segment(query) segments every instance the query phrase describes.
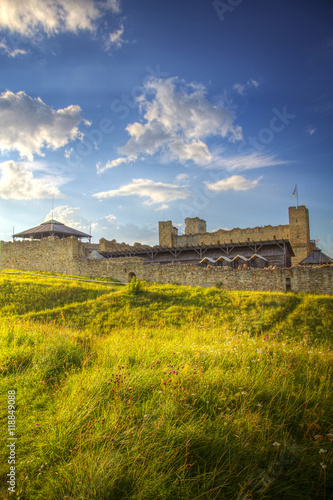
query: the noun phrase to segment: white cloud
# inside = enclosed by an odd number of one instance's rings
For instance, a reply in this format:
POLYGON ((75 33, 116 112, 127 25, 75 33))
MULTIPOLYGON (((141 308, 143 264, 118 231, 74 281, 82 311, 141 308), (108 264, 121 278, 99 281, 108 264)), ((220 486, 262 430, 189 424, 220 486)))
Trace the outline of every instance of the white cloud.
POLYGON ((145 86, 146 94, 141 99, 141 106, 146 112, 144 117, 149 124, 155 120, 163 126, 170 135, 175 131, 182 135, 187 140, 203 138, 213 135, 217 135, 223 137, 229 137, 230 140, 238 140, 241 135, 241 128, 233 125, 234 117, 224 109, 214 105, 207 100, 205 87, 199 84, 179 85, 177 78, 162 79, 150 78, 145 86), (152 95, 153 99, 149 100, 147 95, 152 95))
POLYGON ((243 96, 249 88, 253 88, 251 87, 257 88, 260 84, 259 82, 253 79, 249 79, 246 83, 243 84, 239 83, 235 83, 233 87, 234 90, 239 94, 243 96))
POLYGON ((162 204, 162 205, 156 208, 155 207, 155 211, 162 211, 169 208, 169 205, 165 204, 162 204))
POLYGON ((48 148, 54 150, 66 145, 69 141, 78 138, 82 138, 82 134, 77 127, 82 122, 89 124, 82 119, 80 106, 72 105, 63 109, 54 110, 43 102, 40 98, 33 98, 29 96, 24 92, 14 93, 10 91, 6 91, 0 95, 0 151, 4 152, 17 150, 21 157, 25 157, 32 161, 33 154, 43 155, 42 148, 48 148))
POLYGON ((163 79, 152 77, 145 84, 143 93, 137 100, 140 110, 143 114, 144 123, 136 122, 129 124, 126 129, 130 136, 128 142, 118 150, 122 156, 107 164, 111 168, 124 162, 124 158, 136 158, 159 153, 167 154, 170 159, 184 163, 191 161, 200 166, 212 160, 212 155, 206 142, 207 138, 213 136, 224 139, 230 142, 235 142, 242 139, 242 130, 240 126, 234 125, 234 116, 224 108, 214 105, 207 99, 205 86, 198 84, 187 84, 176 78, 163 79))
POLYGON ((307 127, 309 128, 307 128, 307 132, 309 135, 313 135, 316 131, 316 128, 307 127))
POLYGON ((94 31, 96 28, 96 22, 108 11, 115 13, 119 13, 120 9, 118 0, 77 0, 1 0, 0 7, 0 28, 7 29, 11 32, 14 32, 26 37, 32 37, 37 34, 42 32, 50 36, 62 32, 71 32, 76 33, 82 30, 94 31))
MULTIPOLYGON (((54 219, 76 229, 80 230, 89 234, 91 229, 93 241, 97 242, 101 238, 105 238, 109 240, 115 239, 118 241, 124 241, 129 244, 139 241, 148 244, 156 244, 158 239, 157 230, 157 226, 148 226, 140 227, 132 223, 123 225, 119 224, 115 216, 111 214, 97 219, 90 219, 83 216, 79 207, 72 207, 65 205, 54 208, 53 213, 54 219)), ((49 220, 52 214, 51 210, 46 216, 44 220, 49 220)))
MULTIPOLYGON (((223 169, 227 171, 237 171, 281 165, 287 162, 279 160, 272 155, 259 152, 253 149, 251 153, 226 156, 226 144, 242 141, 241 146, 246 143, 243 139, 241 127, 234 124, 235 118, 234 113, 221 105, 214 105, 207 98, 206 89, 203 85, 191 83, 187 84, 175 77, 164 79, 152 77, 144 84, 144 92, 136 99, 143 117, 141 121, 128 124, 126 129, 130 137, 127 143, 118 149, 121 156, 109 162, 103 167, 97 166, 98 172, 102 172, 109 168, 157 154, 161 163, 167 163, 173 160, 183 164, 191 162, 200 167, 207 169, 223 169), (207 141, 213 137, 216 145, 210 148, 207 141)), ((252 87, 258 87, 261 83, 251 78, 244 84, 235 84, 235 89, 241 93, 252 87)))
POLYGON ((7 56, 11 57, 15 57, 21 55, 25 55, 28 53, 24 50, 22 49, 16 49, 10 48, 4 39, 3 38, 0 42, 0 50, 4 52, 7 56))
POLYGON ((44 221, 47 221, 51 219, 53 214, 54 220, 61 222, 71 227, 84 232, 89 233, 91 223, 81 215, 81 209, 78 207, 72 207, 65 205, 56 207, 53 211, 51 211, 45 216, 44 221))
POLYGON ((159 151, 171 141, 173 136, 172 132, 168 130, 157 120, 153 120, 144 125, 140 123, 135 123, 131 124, 126 127, 127 132, 130 134, 131 138, 126 145, 119 149, 119 153, 136 157, 141 154, 144 155, 152 155, 159 151))
POLYGON ((226 157, 224 158, 219 156, 215 157, 213 161, 205 166, 208 169, 214 169, 219 168, 230 172, 235 171, 241 171, 259 168, 270 167, 287 163, 289 163, 285 161, 276 159, 274 156, 266 154, 262 154, 255 152, 247 154, 242 155, 242 154, 226 157))
POLYGON ((178 174, 175 179, 178 182, 183 182, 187 181, 190 177, 188 174, 184 173, 180 174, 178 174))
POLYGON ((170 143, 169 148, 175 158, 182 162, 182 163, 195 158, 195 163, 202 165, 212 161, 213 157, 209 150, 208 146, 204 142, 200 140, 193 140, 189 143, 185 143, 182 139, 176 139, 170 143))
POLYGON ((118 30, 117 30, 109 34, 108 38, 105 45, 107 50, 111 48, 115 48, 117 49, 121 48, 125 41, 122 37, 124 32, 124 27, 122 23, 120 27, 118 30))
POLYGON ((27 163, 16 163, 13 161, 8 161, 0 164, 0 198, 21 200, 49 198, 59 198, 63 197, 58 187, 66 182, 66 179, 57 176, 44 174, 38 177, 33 174, 38 170, 45 171, 44 165, 39 170, 35 163, 29 170, 27 163))
POLYGON ((208 182, 205 183, 210 190, 215 191, 224 191, 229 190, 244 191, 255 188, 262 177, 252 181, 252 180, 247 179, 242 176, 238 175, 234 175, 230 177, 216 182, 211 184, 208 182))
POLYGON ((105 216, 105 219, 109 222, 115 221, 116 219, 116 217, 114 215, 110 214, 111 215, 105 216))
POLYGON ((135 195, 146 198, 145 204, 151 205, 152 204, 168 202, 186 198, 192 194, 187 188, 172 184, 168 184, 147 179, 133 179, 131 183, 114 190, 96 193, 93 196, 99 199, 121 196, 130 196, 135 195))
POLYGON ((132 156, 128 156, 130 157, 120 157, 114 160, 107 162, 103 167, 100 162, 96 165, 97 171, 99 173, 101 173, 108 169, 110 169, 118 166, 124 163, 129 163, 135 161, 136 157, 132 156))

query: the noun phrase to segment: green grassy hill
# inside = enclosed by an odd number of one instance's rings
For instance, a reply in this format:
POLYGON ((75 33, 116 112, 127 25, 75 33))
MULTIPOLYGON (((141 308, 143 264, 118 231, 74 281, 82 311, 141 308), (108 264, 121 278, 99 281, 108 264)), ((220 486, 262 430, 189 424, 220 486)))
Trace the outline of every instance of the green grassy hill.
POLYGON ((68 500, 91 499, 106 500, 287 499, 328 499, 333 496, 332 461, 333 422, 332 373, 333 298, 328 296, 274 293, 238 292, 145 283, 137 290, 130 286, 75 281, 2 272, 0 276, 0 346, 1 434, 5 444, 8 436, 7 413, 7 390, 16 390, 16 495, 7 493, 8 447, 1 447, 0 498, 18 498, 22 500, 68 500))

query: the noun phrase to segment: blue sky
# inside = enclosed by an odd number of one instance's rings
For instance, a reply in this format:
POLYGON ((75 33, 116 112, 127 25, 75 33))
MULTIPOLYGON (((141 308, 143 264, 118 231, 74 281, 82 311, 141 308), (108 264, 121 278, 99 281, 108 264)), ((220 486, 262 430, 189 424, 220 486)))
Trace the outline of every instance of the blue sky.
POLYGON ((297 183, 299 203, 309 207, 311 236, 328 255, 333 256, 332 193, 333 44, 333 6, 328 1, 240 0, 213 1, 99 0, 16 0, 2 0, 0 9, 0 239, 9 240, 12 234, 32 227, 50 217, 53 203, 55 219, 92 234, 95 242, 101 237, 118 241, 158 243, 158 221, 171 219, 181 234, 184 228, 184 218, 197 216, 206 220, 208 231, 224 228, 287 224, 288 206, 295 205, 293 190, 297 183))

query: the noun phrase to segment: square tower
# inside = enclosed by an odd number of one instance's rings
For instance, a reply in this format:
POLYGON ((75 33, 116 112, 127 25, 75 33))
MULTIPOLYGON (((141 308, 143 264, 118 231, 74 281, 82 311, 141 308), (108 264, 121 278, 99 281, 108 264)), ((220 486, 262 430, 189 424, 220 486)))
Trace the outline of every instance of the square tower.
POLYGON ((292 257, 292 265, 298 264, 302 260, 307 257, 311 253, 312 249, 312 245, 310 242, 309 213, 305 205, 302 205, 297 207, 289 207, 289 237, 291 245, 295 254, 295 257, 292 257))
POLYGON ((186 218, 185 221, 185 235, 190 235, 201 234, 206 233, 206 221, 197 217, 193 218, 186 218))
POLYGON ((168 221, 159 221, 159 245, 163 247, 171 247, 175 246, 176 242, 176 238, 178 234, 178 229, 174 227, 173 228, 172 221, 170 220, 168 221))

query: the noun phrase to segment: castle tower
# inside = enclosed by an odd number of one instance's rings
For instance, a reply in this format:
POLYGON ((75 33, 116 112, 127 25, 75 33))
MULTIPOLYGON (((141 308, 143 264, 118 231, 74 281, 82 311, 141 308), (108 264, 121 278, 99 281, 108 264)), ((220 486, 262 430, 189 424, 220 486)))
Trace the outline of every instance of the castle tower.
POLYGON ((200 234, 206 233, 206 221, 197 217, 193 218, 186 218, 185 221, 185 235, 189 235, 200 234))
POLYGON ((176 238, 178 234, 178 229, 174 227, 173 228, 172 221, 170 220, 168 221, 159 221, 159 245, 163 247, 171 247, 175 246, 176 242, 176 238))
POLYGON ((302 260, 308 256, 312 251, 314 246, 310 241, 309 214, 308 210, 305 205, 301 205, 297 207, 289 207, 289 237, 291 245, 295 254, 295 257, 292 257, 292 265, 298 264, 302 260))

